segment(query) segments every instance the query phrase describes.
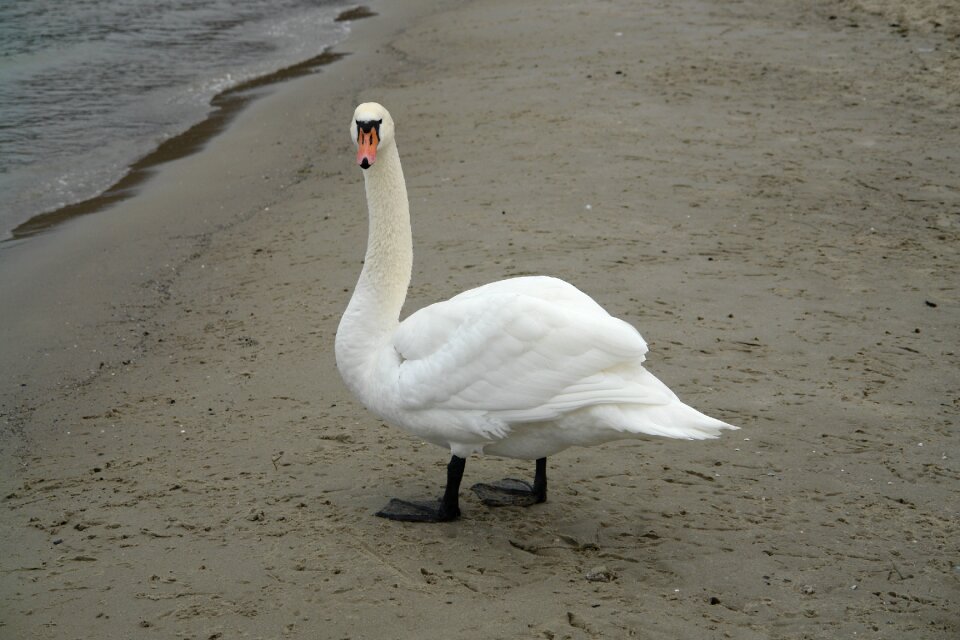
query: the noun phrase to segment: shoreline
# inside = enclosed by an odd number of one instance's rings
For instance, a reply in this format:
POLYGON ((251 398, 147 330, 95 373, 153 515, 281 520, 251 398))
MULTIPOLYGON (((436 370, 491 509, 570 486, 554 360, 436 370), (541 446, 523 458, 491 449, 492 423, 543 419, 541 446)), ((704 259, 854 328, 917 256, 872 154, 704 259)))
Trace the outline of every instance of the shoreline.
POLYGON ((237 114, 252 101, 260 97, 259 92, 268 87, 314 72, 320 67, 337 61, 345 55, 328 48, 322 53, 307 60, 250 80, 225 90, 213 97, 210 102, 211 110, 204 119, 158 145, 155 149, 130 164, 123 176, 100 193, 90 198, 33 216, 10 231, 10 238, 3 242, 21 240, 52 229, 58 225, 78 217, 99 212, 105 208, 136 196, 138 187, 151 178, 155 171, 165 164, 198 152, 217 135, 223 132, 237 114))
MULTIPOLYGON (((947 38, 906 34, 838 3, 687 0, 651 5, 619 0, 592 6, 498 0, 371 4, 380 16, 358 23, 338 49, 350 54, 253 102, 199 152, 165 164, 130 199, 0 250, 0 346, 0 509, 0 633, 23 638, 127 637, 250 638, 382 637, 433 639, 729 636, 743 640, 856 637, 954 639, 958 631, 957 399, 960 256, 960 137, 948 73, 960 56, 947 38), (513 275, 540 273, 565 278, 640 330, 650 346, 648 368, 693 406, 743 429, 713 442, 631 441, 563 452, 549 460, 549 502, 529 509, 489 509, 463 490, 461 521, 435 526, 394 524, 372 516, 390 497, 421 498, 439 490, 448 453, 380 424, 348 394, 335 370, 332 338, 361 267, 367 231, 363 184, 346 127, 357 102, 381 101, 394 116, 413 217, 415 272, 404 314, 470 287, 513 275)), ((531 475, 531 464, 475 455, 467 463, 466 483, 531 475)))
MULTIPOLYGON (((25 239, 48 230, 74 218, 94 213, 136 195, 136 191, 160 166, 198 152, 214 137, 222 132, 239 112, 267 88, 315 72, 321 67, 337 61, 345 55, 328 47, 318 55, 242 82, 224 90, 212 97, 209 104, 210 110, 204 119, 191 125, 180 133, 170 137, 148 153, 132 162, 122 176, 101 192, 89 198, 34 215, 10 230, 9 237, 0 241, 0 251, 5 243, 25 239)), ((341 11, 334 22, 353 22, 378 15, 364 5, 341 11)))

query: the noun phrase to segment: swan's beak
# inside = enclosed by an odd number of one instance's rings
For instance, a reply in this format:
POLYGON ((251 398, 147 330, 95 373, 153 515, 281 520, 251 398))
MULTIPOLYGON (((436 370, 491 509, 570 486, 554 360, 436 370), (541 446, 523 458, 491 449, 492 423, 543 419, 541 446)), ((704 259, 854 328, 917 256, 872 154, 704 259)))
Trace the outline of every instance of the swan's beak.
POLYGON ((379 142, 378 131, 376 127, 370 127, 368 131, 364 131, 362 128, 358 128, 358 142, 357 163, 361 168, 366 169, 374 164, 376 157, 377 146, 379 142))

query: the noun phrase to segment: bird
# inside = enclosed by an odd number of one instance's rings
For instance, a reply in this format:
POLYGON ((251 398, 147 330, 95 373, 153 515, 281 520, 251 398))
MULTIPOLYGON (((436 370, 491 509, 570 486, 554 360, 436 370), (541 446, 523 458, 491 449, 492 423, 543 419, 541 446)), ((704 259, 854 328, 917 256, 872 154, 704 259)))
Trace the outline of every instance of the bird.
POLYGON ((634 326, 609 314, 595 301, 570 283, 550 276, 520 276, 489 283, 425 307, 399 321, 411 278, 413 255, 409 203, 391 115, 381 104, 369 102, 356 106, 349 130, 357 149, 356 161, 362 172, 368 211, 367 247, 361 273, 336 331, 335 346, 336 365, 346 386, 366 408, 391 425, 450 451, 445 490, 439 499, 409 500, 394 498, 375 515, 388 519, 409 522, 446 522, 460 518, 459 494, 467 457, 480 454, 535 461, 533 483, 511 478, 471 487, 485 506, 530 506, 547 501, 546 458, 572 446, 589 446, 626 438, 654 436, 695 440, 713 438, 734 426, 708 416, 687 405, 642 365, 649 347, 634 326))

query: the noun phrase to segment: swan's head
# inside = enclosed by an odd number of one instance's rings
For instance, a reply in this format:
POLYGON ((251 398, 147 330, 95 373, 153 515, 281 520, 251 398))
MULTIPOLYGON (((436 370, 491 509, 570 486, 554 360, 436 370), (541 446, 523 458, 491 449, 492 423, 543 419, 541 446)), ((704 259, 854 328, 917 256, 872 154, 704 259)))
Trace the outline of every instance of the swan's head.
POLYGON ((350 129, 352 138, 357 146, 357 163, 362 169, 367 169, 375 163, 378 149, 393 143, 394 137, 394 123, 388 111, 381 104, 370 102, 359 105, 355 110, 350 129))

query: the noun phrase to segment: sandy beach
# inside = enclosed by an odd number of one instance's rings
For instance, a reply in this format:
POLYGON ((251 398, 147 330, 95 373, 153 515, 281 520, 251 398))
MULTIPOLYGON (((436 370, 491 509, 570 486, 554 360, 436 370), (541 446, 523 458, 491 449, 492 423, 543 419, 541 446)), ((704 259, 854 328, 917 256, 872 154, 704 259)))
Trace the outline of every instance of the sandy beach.
MULTIPOLYGON (((695 0, 582 2, 419 0, 369 5, 378 15, 357 21, 339 59, 252 102, 203 150, 165 165, 131 198, 0 250, 0 638, 325 638, 510 639, 515 638, 956 639, 960 633, 960 294, 960 8, 956 2, 695 0), (402 524, 373 517, 389 498, 439 494, 449 453, 383 424, 352 399, 335 371, 334 333, 362 264, 367 222, 362 180, 347 129, 356 103, 380 101, 393 113, 410 196, 416 264, 405 313, 491 280, 544 273, 568 280, 639 329, 651 347, 647 366, 692 406, 742 428, 710 442, 635 440, 564 452, 550 459, 550 501, 532 508, 487 509, 465 488, 462 520, 440 525, 402 524)), ((464 484, 532 473, 532 464, 478 456, 469 460, 464 484)))

